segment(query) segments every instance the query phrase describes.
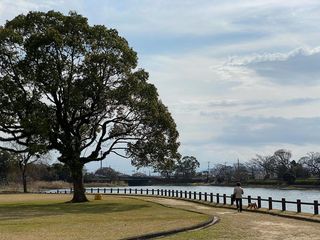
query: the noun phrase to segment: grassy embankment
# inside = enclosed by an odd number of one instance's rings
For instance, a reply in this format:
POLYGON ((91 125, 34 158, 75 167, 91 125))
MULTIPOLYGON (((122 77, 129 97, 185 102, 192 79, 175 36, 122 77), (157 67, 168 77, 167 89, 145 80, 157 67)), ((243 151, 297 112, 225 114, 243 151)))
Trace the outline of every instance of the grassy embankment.
POLYGON ((69 195, 60 195, 12 194, 0 194, 0 240, 9 239, 11 240, 22 239, 26 240, 51 239, 79 240, 84 239, 118 239, 131 236, 189 226, 208 220, 207 216, 179 209, 169 208, 158 204, 136 199, 112 196, 104 196, 102 201, 94 201, 90 195, 91 202, 76 204, 64 203, 72 197, 69 195))

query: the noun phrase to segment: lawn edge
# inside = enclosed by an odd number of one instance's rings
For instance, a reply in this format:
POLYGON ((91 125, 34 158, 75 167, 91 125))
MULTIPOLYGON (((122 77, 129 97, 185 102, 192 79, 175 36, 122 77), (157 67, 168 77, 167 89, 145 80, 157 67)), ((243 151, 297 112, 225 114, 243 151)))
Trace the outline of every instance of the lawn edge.
POLYGON ((151 239, 159 237, 163 237, 167 236, 172 235, 183 232, 200 230, 207 227, 211 226, 219 222, 220 219, 214 216, 209 216, 209 219, 203 222, 199 223, 195 225, 190 226, 181 228, 178 228, 166 231, 162 231, 146 234, 130 237, 119 239, 122 240, 144 240, 151 239))

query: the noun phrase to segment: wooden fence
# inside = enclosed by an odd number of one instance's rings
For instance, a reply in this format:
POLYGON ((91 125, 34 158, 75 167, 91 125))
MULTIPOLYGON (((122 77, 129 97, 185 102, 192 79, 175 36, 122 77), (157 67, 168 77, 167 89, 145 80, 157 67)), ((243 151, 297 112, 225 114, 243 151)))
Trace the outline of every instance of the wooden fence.
MULTIPOLYGON (((213 193, 190 191, 175 190, 159 189, 148 189, 126 188, 87 188, 86 193, 98 194, 96 193, 104 194, 113 194, 136 195, 148 195, 170 197, 185 199, 197 200, 206 202, 226 205, 231 203, 231 196, 225 194, 213 193)), ((243 197, 244 203, 249 204, 256 200, 257 207, 261 209, 262 203, 266 203, 268 209, 270 210, 275 209, 273 203, 277 203, 281 205, 281 208, 278 210, 287 211, 287 205, 291 204, 296 206, 296 212, 301 213, 302 211, 302 206, 313 206, 313 212, 315 215, 319 214, 319 203, 316 199, 313 203, 307 202, 302 202, 299 198, 295 201, 287 201, 284 197, 280 200, 276 200, 269 197, 266 199, 259 196, 255 198, 250 196, 243 197)), ((50 193, 62 193, 67 194, 72 192, 72 188, 71 190, 62 190, 50 191, 50 193)))

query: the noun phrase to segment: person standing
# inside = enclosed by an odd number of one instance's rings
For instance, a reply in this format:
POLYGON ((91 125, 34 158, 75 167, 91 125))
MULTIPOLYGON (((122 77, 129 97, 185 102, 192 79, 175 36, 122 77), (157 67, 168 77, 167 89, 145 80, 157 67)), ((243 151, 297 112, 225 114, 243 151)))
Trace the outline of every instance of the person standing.
POLYGON ((244 192, 242 188, 241 189, 241 185, 239 181, 236 185, 238 185, 234 188, 234 192, 236 204, 238 212, 242 212, 242 194, 244 194, 244 192))

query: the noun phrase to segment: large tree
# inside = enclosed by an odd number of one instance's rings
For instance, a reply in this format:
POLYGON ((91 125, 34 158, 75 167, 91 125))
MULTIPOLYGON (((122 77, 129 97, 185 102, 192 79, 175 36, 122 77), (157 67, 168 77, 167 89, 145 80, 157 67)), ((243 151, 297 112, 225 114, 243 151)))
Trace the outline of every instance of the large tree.
POLYGON ((73 202, 87 201, 84 190, 82 170, 85 164, 92 161, 100 161, 112 153, 132 160, 132 164, 138 167, 146 166, 157 167, 162 160, 177 158, 178 136, 175 123, 167 109, 159 99, 155 86, 147 82, 149 74, 142 69, 137 69, 137 55, 128 45, 127 41, 118 35, 117 31, 101 25, 90 26, 86 18, 73 12, 66 16, 58 12, 50 11, 46 13, 40 12, 31 12, 26 15, 19 15, 0 28, 0 132, 1 148, 10 151, 34 154, 55 150, 59 153, 58 160, 68 166, 71 172, 74 188, 73 202), (18 150, 10 148, 9 141, 24 146, 18 150))
POLYGON ((257 153, 256 158, 250 159, 250 163, 263 174, 264 179, 269 179, 275 173, 276 167, 276 162, 274 157, 272 156, 266 156, 258 155, 257 153))
POLYGON ((308 156, 303 157, 299 160, 299 164, 300 163, 304 165, 307 166, 307 167, 312 174, 319 177, 320 179, 320 153, 318 152, 310 152, 306 155, 308 156))
POLYGON ((291 163, 290 160, 292 156, 291 152, 288 150, 282 149, 278 149, 280 150, 275 151, 274 155, 272 156, 275 162, 276 167, 276 171, 278 178, 278 179, 282 179, 286 178, 286 180, 289 175, 292 175, 291 167, 291 163))
POLYGON ((176 174, 177 176, 181 176, 184 178, 189 178, 194 177, 196 173, 196 169, 200 166, 200 164, 196 158, 197 157, 191 156, 185 156, 183 157, 177 161, 176 166, 176 174))

